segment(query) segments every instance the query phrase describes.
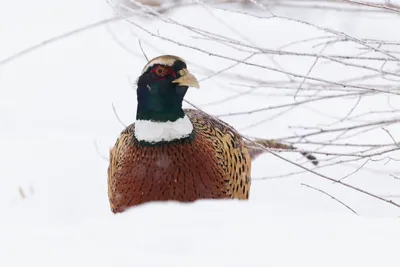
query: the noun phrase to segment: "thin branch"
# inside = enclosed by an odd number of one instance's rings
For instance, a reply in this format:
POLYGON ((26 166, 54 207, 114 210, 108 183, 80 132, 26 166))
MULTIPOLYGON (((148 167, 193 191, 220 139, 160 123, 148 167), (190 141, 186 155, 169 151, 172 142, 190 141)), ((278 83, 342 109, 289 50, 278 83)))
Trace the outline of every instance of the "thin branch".
POLYGON ((366 158, 368 159, 359 167, 352 172, 339 179, 339 181, 343 181, 345 179, 349 177, 357 172, 362 168, 368 163, 370 159, 366 158))
POLYGON ((102 26, 105 24, 112 22, 118 21, 124 19, 118 16, 102 20, 96 22, 70 31, 51 38, 45 40, 35 45, 31 46, 16 53, 0 61, 0 66, 9 63, 14 60, 26 55, 40 48, 42 48, 48 45, 69 37, 97 27, 102 26))
POLYGON ((369 2, 362 1, 350 0, 337 0, 337 1, 350 3, 360 5, 376 8, 378 8, 394 12, 399 13, 400 13, 400 9, 396 7, 383 4, 377 4, 369 2))
POLYGON ((310 136, 322 134, 327 133, 346 131, 373 126, 384 125, 388 125, 400 122, 400 119, 394 119, 390 120, 377 122, 371 122, 357 125, 353 125, 351 126, 338 128, 332 129, 321 129, 318 131, 313 132, 301 135, 288 136, 286 137, 279 138, 280 140, 296 138, 308 137, 310 136))
POLYGON ((389 131, 386 129, 382 127, 382 131, 383 130, 389 135, 393 142, 396 146, 400 147, 400 146, 389 131))
MULTIPOLYGON (((377 195, 352 185, 327 176, 317 172, 313 170, 296 163, 285 158, 269 149, 266 148, 253 142, 256 145, 275 156, 287 162, 300 168, 316 175, 324 179, 329 181, 334 182, 343 186, 351 189, 379 200, 389 204, 397 207, 400 208, 400 204, 397 203, 391 200, 388 200, 377 195)), ((246 139, 250 141, 252 141, 251 140, 244 137, 246 139)))
MULTIPOLYGON (((310 74, 313 68, 314 68, 318 61, 320 57, 318 56, 317 56, 308 71, 305 78, 303 78, 303 79, 295 93, 294 98, 295 101, 297 97, 297 96, 303 85, 307 79, 307 78, 310 74)), ((324 52, 323 51, 328 47, 328 44, 327 44, 321 49, 320 54, 324 52)))
POLYGON ((400 180, 400 177, 399 177, 395 175, 391 174, 389 175, 395 179, 400 180))
POLYGON ((138 38, 138 42, 143 55, 147 61, 148 63, 149 61, 149 60, 142 46, 140 38, 139 40, 138 38))
MULTIPOLYGON (((337 98, 339 98, 351 96, 356 96, 360 95, 360 93, 345 93, 347 94, 333 95, 323 96, 305 100, 304 101, 300 101, 284 104, 256 109, 249 110, 247 111, 235 112, 223 114, 215 115, 220 118, 224 117, 228 117, 242 115, 248 115, 256 113, 263 112, 268 110, 279 109, 288 107, 292 106, 296 106, 312 102, 337 98)), ((366 94, 367 93, 363 93, 361 94, 366 94)))
POLYGON ((315 187, 311 186, 307 184, 302 183, 300 184, 306 187, 310 188, 319 192, 331 198, 342 205, 343 206, 349 210, 356 215, 358 215, 358 213, 353 209, 346 204, 335 197, 322 190, 315 187))
POLYGON ((94 140, 94 144, 96 151, 97 154, 103 159, 108 162, 109 160, 110 159, 101 153, 96 140, 94 140))
POLYGON ((112 106, 113 112, 115 116, 119 122, 123 127, 127 127, 127 126, 120 118, 116 110, 114 103, 112 103, 112 106))

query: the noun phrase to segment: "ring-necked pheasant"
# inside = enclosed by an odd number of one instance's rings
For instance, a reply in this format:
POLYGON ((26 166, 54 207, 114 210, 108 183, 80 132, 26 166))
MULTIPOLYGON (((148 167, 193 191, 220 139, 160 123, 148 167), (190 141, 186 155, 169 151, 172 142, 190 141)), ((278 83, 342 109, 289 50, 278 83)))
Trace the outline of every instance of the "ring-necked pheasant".
MULTIPOLYGON (((121 212, 130 207, 150 201, 163 201, 171 200, 185 202, 191 202, 198 199, 215 198, 227 198, 248 199, 251 181, 251 160, 265 151, 253 143, 244 140, 238 132, 226 123, 199 110, 187 109, 182 109, 182 101, 189 87, 199 87, 197 80, 188 70, 185 61, 181 58, 174 56, 166 55, 152 59, 144 68, 137 82, 137 96, 138 104, 137 109, 136 122, 132 124, 122 131, 114 146, 110 151, 110 162, 108 170, 108 195, 112 212, 121 212)), ((295 149, 293 147, 267 140, 257 140, 256 143, 269 148, 295 149)), ((302 153, 316 164, 316 160, 312 155, 302 153)))

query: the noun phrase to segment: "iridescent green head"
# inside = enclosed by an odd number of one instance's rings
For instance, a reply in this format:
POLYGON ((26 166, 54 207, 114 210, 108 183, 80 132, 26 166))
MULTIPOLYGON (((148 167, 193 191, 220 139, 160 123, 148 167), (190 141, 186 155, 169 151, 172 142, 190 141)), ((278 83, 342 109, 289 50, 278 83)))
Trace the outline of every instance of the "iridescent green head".
POLYGON ((185 95, 189 87, 194 87, 199 88, 198 80, 187 70, 187 65, 183 59, 175 56, 165 55, 153 59, 147 63, 143 69, 142 73, 137 82, 137 94, 138 106, 136 119, 160 122, 172 121, 172 122, 184 117, 184 113, 182 107, 182 103, 185 95))

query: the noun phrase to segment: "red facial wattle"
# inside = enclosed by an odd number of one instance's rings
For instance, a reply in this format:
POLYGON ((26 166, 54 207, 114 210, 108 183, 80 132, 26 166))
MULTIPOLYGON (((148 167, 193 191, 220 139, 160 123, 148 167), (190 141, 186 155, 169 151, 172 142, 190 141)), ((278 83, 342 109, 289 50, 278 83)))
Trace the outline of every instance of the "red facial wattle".
POLYGON ((167 77, 168 75, 172 75, 173 78, 176 78, 177 76, 175 72, 170 67, 161 65, 156 65, 152 67, 150 71, 151 73, 155 74, 155 76, 159 79, 163 79, 167 77))

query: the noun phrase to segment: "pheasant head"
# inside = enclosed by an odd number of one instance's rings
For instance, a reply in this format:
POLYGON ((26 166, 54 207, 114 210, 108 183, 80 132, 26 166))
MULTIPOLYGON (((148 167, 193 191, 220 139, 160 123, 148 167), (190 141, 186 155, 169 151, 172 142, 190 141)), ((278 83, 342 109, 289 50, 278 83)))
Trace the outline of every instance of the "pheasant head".
POLYGON ((193 127, 190 121, 186 116, 182 108, 182 103, 185 95, 189 87, 194 87, 199 88, 198 80, 188 71, 185 61, 179 57, 168 55, 164 55, 153 59, 146 64, 137 82, 137 99, 138 103, 136 119, 136 128, 135 135, 138 140, 153 143, 169 141, 184 138, 192 133, 193 127))

